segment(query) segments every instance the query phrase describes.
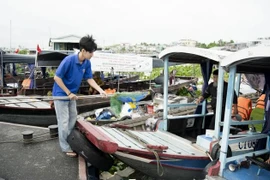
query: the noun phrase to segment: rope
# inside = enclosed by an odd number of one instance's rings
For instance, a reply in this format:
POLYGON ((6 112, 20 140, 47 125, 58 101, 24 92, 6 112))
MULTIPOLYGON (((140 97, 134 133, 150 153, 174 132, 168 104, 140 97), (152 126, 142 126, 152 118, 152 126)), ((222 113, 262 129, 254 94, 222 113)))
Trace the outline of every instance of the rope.
POLYGON ((31 139, 26 139, 28 140, 23 139, 17 140, 4 141, 0 141, 0 144, 9 143, 26 143, 28 144, 33 143, 37 143, 46 141, 56 139, 59 137, 49 137, 48 139, 38 140, 36 139, 38 139, 49 134, 52 136, 55 135, 59 134, 57 133, 53 133, 45 132, 47 133, 39 134, 35 136, 31 139))
POLYGON ((146 142, 139 137, 127 131, 123 131, 122 129, 117 129, 119 130, 123 133, 126 134, 136 140, 142 145, 149 151, 153 153, 156 159, 157 163, 157 173, 159 176, 163 176, 164 172, 164 169, 160 161, 160 158, 157 152, 157 151, 154 150, 147 147, 147 142, 146 142))

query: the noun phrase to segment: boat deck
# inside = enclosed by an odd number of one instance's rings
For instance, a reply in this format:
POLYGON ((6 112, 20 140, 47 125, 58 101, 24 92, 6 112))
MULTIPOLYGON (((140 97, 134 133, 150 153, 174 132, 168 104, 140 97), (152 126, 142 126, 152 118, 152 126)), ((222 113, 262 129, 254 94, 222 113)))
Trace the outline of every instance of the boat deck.
POLYGON ((50 109, 51 107, 49 102, 42 101, 38 99, 28 98, 30 99, 25 98, 23 99, 9 98, 3 99, 4 98, 0 99, 0 106, 14 107, 17 108, 32 108, 37 109, 35 108, 42 109, 50 109))
POLYGON ((125 130, 113 128, 106 127, 102 127, 94 126, 102 132, 112 139, 114 142, 118 144, 118 150, 127 151, 131 150, 143 153, 144 152, 149 152, 147 146, 151 145, 152 146, 159 146, 168 147, 168 149, 163 149, 162 156, 174 157, 181 156, 196 157, 200 156, 203 157, 207 157, 204 151, 190 141, 175 135, 168 132, 158 131, 153 132, 147 131, 141 131, 125 130))

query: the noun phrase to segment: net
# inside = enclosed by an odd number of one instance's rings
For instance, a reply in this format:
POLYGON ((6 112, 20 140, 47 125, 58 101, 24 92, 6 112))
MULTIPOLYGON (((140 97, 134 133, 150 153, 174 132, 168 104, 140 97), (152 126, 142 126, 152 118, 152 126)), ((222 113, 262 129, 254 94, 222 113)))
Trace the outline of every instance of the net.
POLYGON ((143 99, 148 95, 149 95, 149 92, 123 92, 121 93, 115 93, 115 95, 110 98, 110 104, 111 110, 116 114, 114 115, 119 116, 120 113, 122 108, 122 104, 124 103, 128 103, 133 104, 134 110, 136 107, 136 102, 137 102, 143 99))

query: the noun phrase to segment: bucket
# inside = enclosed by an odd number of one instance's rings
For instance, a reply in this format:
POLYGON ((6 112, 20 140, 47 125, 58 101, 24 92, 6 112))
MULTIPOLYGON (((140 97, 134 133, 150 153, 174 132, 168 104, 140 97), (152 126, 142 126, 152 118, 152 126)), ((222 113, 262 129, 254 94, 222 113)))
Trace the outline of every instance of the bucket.
POLYGON ((147 105, 147 113, 149 114, 153 114, 154 112, 154 106, 152 105, 147 105))

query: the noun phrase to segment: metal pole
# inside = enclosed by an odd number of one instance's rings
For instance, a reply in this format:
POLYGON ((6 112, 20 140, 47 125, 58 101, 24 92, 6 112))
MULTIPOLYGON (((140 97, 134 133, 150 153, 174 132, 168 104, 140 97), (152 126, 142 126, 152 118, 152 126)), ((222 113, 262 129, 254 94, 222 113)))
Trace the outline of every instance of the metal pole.
POLYGON ((229 138, 229 134, 231 122, 232 105, 233 101, 234 91, 235 80, 236 66, 231 66, 230 69, 229 76, 227 93, 226 100, 225 112, 224 123, 222 138, 222 141, 220 155, 220 160, 221 164, 220 169, 220 175, 223 176, 223 171, 224 171, 227 159, 228 144, 229 138))
POLYGON ((236 95, 239 96, 240 89, 241 79, 241 74, 239 73, 236 75, 235 86, 236 95))
POLYGON ((120 79, 119 81, 120 77, 120 71, 119 74, 117 84, 117 92, 119 92, 120 88, 120 79))
POLYGON ((167 131, 167 122, 168 106, 168 70, 169 72, 168 67, 169 58, 166 56, 164 60, 164 80, 163 97, 164 108, 163 115, 163 122, 164 120, 163 130, 167 131))
POLYGON ((218 80, 217 95, 216 109, 215 116, 215 128, 214 137, 217 141, 219 139, 220 131, 220 126, 222 110, 223 96, 224 78, 223 80, 224 72, 224 71, 220 65, 219 66, 218 80))
POLYGON ((11 25, 12 27, 12 21, 10 20, 10 53, 11 51, 11 43, 12 37, 11 39, 12 34, 11 36, 12 30, 11 29, 12 29, 11 25))
POLYGON ((4 51, 0 50, 1 56, 0 58, 1 62, 1 70, 0 68, 1 72, 0 71, 1 74, 1 94, 3 94, 4 82, 3 66, 3 52, 4 51))

